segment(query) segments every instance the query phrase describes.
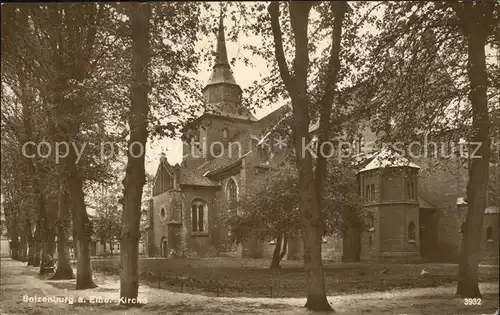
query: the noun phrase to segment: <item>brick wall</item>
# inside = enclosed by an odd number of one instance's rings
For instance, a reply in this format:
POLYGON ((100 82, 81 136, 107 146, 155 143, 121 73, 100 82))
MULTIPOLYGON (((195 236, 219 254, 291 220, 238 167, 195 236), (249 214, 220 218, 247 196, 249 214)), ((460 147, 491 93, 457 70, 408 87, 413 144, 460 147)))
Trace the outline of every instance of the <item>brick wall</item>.
POLYGON ((385 201, 400 200, 404 199, 405 194, 404 185, 404 169, 397 167, 392 168, 387 168, 382 171, 383 180, 382 185, 382 196, 381 200, 385 201))
POLYGON ((373 206, 365 207, 366 216, 373 216, 373 221, 374 225, 372 229, 369 226, 369 221, 366 227, 361 233, 361 259, 366 261, 371 259, 376 256, 380 251, 380 234, 381 236, 380 229, 381 225, 380 223, 379 210, 378 206, 374 205, 373 206))
MULTIPOLYGON (((200 140, 193 140, 196 142, 201 142, 204 138, 207 142, 205 147, 207 151, 206 156, 203 156, 201 149, 204 147, 200 145, 200 149, 192 149, 191 141, 187 139, 187 143, 183 143, 183 155, 188 155, 186 159, 189 168, 194 168, 202 164, 207 160, 213 158, 210 153, 210 146, 216 141, 222 143, 227 153, 231 152, 232 157, 240 157, 247 152, 250 146, 250 137, 248 133, 248 130, 251 125, 251 122, 221 117, 204 117, 196 125, 190 126, 195 130, 199 130, 200 140), (227 129, 227 139, 223 139, 223 130, 227 129), (192 156, 193 150, 197 157, 192 156), (241 150, 239 149, 241 145, 241 150)), ((218 156, 217 150, 221 148, 220 144, 215 144, 211 147, 214 149, 214 155, 218 156)))
POLYGON ((214 256, 218 254, 222 236, 222 221, 219 204, 217 201, 217 191, 211 188, 193 187, 183 187, 183 194, 184 205, 183 210, 183 221, 182 238, 186 241, 183 250, 195 256, 214 256), (200 199, 207 203, 208 215, 208 233, 192 233, 192 227, 191 208, 193 201, 200 199))
POLYGON ((168 210, 172 200, 172 192, 170 191, 153 197, 153 211, 151 215, 153 218, 153 223, 152 227, 154 231, 154 240, 152 246, 154 247, 153 252, 155 256, 161 256, 161 241, 163 237, 167 238, 168 234, 168 228, 166 218, 161 218, 161 209, 164 209, 166 214, 168 210))
POLYGON ((416 253, 420 254, 419 241, 419 212, 418 205, 410 204, 385 204, 379 206, 379 214, 380 222, 379 226, 380 232, 380 252, 398 252, 415 254, 416 253), (408 229, 410 222, 413 222, 416 228, 415 231, 415 242, 411 242, 408 236, 408 229))

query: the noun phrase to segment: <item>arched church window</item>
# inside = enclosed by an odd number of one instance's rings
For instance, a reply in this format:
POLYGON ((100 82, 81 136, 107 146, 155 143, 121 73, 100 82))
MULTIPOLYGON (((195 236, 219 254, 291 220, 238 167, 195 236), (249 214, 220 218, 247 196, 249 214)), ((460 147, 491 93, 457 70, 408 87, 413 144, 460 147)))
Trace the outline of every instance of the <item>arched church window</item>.
POLYGON ((416 230, 415 223, 412 221, 411 221, 408 226, 408 241, 411 242, 416 242, 416 230))
POLYGON ((237 202, 238 197, 237 193, 237 186, 235 181, 231 178, 228 180, 227 187, 227 198, 232 208, 234 207, 236 202, 237 202))
POLYGON ((167 257, 167 241, 165 236, 162 236, 160 244, 160 249, 161 257, 167 257))
POLYGON ((376 199, 375 192, 375 185, 373 184, 371 184, 370 189, 371 196, 371 200, 374 201, 376 199))
POLYGON ((166 214, 166 213, 164 208, 161 208, 160 215, 162 219, 164 219, 166 214))
POLYGON ((208 209, 206 203, 202 200, 196 200, 192 202, 191 210, 191 214, 192 232, 200 233, 204 233, 208 232, 208 209))
POLYGON ((365 198, 368 202, 370 199, 371 194, 370 191, 370 185, 366 185, 365 194, 365 198))
POLYGON ((222 137, 223 139, 227 139, 228 137, 228 130, 227 128, 223 128, 222 131, 222 137))

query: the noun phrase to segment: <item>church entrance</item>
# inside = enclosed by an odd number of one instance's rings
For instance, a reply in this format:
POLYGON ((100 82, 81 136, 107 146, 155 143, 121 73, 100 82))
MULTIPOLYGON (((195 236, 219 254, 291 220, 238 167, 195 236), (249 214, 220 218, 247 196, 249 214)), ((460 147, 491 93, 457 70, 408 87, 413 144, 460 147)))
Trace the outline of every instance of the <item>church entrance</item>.
POLYGON ((164 237, 162 237, 161 242, 161 257, 167 257, 168 255, 167 239, 164 237))

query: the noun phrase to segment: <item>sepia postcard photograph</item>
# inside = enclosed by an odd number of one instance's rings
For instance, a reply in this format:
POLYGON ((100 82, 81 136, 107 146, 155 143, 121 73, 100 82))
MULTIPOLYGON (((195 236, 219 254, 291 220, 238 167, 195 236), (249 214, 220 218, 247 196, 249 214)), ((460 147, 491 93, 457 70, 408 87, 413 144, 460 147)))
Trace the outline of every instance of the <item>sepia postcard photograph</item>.
POLYGON ((315 314, 376 315, 499 315, 500 165, 500 1, 261 1, 37 2, 5 1, 1 3, 0 315, 193 314, 311 315, 315 314))

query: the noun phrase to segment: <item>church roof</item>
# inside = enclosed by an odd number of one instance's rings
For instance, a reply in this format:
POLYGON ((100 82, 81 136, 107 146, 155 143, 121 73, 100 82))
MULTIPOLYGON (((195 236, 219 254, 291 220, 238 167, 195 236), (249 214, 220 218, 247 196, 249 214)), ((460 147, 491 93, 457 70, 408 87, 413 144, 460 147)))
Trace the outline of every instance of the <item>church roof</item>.
POLYGON ((258 120, 256 124, 256 127, 260 129, 264 129, 270 127, 270 126, 280 122, 282 118, 289 114, 291 111, 289 106, 285 105, 284 105, 258 120))
POLYGON ((220 186, 217 182, 213 181, 208 178, 203 176, 194 170, 187 168, 182 168, 181 166, 180 171, 180 185, 198 186, 211 187, 218 187, 220 186))
POLYGON ((196 170, 191 169, 177 165, 172 167, 168 162, 166 158, 162 157, 160 160, 160 165, 166 168, 167 171, 172 174, 174 173, 174 168, 178 168, 180 175, 180 185, 198 186, 205 187, 219 187, 218 183, 209 179, 209 178, 205 177, 196 170))
MULTIPOLYGON (((214 175, 220 170, 226 169, 242 159, 246 155, 251 152, 251 150, 238 154, 238 152, 230 152, 233 154, 229 155, 230 150, 223 150, 224 155, 220 157, 210 160, 199 166, 197 170, 204 175, 214 175)), ((229 142, 242 143, 245 141, 248 141, 248 132, 240 132, 230 139, 229 138, 229 142)))
POLYGON ((224 31, 223 18, 222 11, 221 13, 219 23, 218 35, 217 44, 215 55, 215 63, 213 69, 206 86, 223 83, 232 84, 238 86, 231 70, 227 54, 226 44, 224 31))
POLYGON ((419 169, 420 167, 414 163, 403 157, 399 154, 390 150, 386 148, 380 151, 365 167, 361 169, 358 173, 366 171, 373 170, 386 167, 400 167, 404 166, 419 169))

